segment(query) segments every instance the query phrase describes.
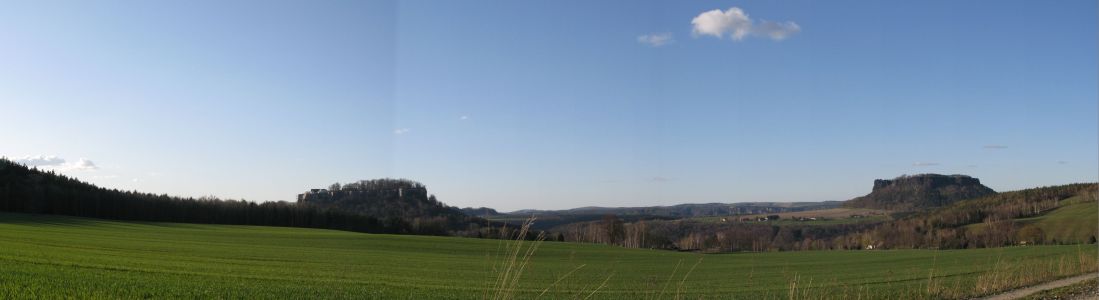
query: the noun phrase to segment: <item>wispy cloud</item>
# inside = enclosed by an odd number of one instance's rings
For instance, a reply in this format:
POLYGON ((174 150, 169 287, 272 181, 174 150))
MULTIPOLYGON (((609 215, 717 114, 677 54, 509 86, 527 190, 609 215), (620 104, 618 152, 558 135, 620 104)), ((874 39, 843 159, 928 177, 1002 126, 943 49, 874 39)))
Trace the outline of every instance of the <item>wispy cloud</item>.
POLYGON ((467 115, 463 115, 459 117, 459 120, 464 121, 468 120, 471 118, 467 115))
POLYGON ((673 37, 671 33, 656 33, 652 34, 641 35, 637 37, 637 42, 644 44, 654 47, 658 47, 663 46, 670 43, 674 41, 673 37))
POLYGON ((747 37, 754 36, 766 37, 776 41, 783 40, 801 31, 801 27, 796 23, 792 21, 777 22, 764 20, 759 22, 752 20, 746 12, 736 6, 724 11, 717 9, 704 12, 692 19, 691 23, 693 27, 692 32, 695 37, 708 35, 720 38, 728 36, 735 41, 740 41, 747 37))
POLYGON ((912 164, 914 166, 919 167, 936 166, 940 165, 939 163, 935 162, 917 162, 912 164))
POLYGON ((664 183, 665 182, 669 182, 673 180, 672 178, 664 177, 660 176, 657 176, 649 178, 649 181, 654 182, 664 183))
POLYGON ((402 135, 407 133, 411 131, 411 129, 409 128, 399 128, 397 129, 396 129, 392 132, 396 135, 402 135))
POLYGON ((992 145, 984 145, 983 148, 988 149, 1006 149, 1009 147, 1005 145, 990 144, 992 145))

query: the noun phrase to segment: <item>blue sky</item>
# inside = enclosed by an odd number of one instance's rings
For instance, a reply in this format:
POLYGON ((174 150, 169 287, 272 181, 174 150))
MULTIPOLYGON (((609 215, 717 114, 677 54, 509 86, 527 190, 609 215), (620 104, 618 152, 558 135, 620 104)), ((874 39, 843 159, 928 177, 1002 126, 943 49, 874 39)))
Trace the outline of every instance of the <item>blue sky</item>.
POLYGON ((660 205, 706 202, 845 200, 869 192, 873 179, 920 173, 969 174, 996 190, 1099 180, 1099 118, 1095 1, 903 1, 867 3, 863 1, 397 1, 29 1, 7 4, 0 12, 0 137, 0 155, 54 169, 106 187, 188 196, 212 195, 260 201, 290 200, 302 190, 361 179, 399 177, 421 181, 443 201, 456 206, 486 206, 501 209, 660 205))

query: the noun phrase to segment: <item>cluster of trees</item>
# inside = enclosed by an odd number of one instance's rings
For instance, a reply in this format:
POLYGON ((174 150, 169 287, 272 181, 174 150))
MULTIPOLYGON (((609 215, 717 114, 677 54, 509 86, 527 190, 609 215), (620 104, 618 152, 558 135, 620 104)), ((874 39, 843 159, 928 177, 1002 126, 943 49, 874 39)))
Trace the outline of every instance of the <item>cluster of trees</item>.
POLYGON ((778 226, 756 223, 713 223, 684 220, 645 220, 627 223, 612 215, 607 215, 601 220, 568 224, 556 227, 550 230, 561 235, 563 241, 607 244, 633 248, 668 249, 672 250, 718 252, 815 250, 830 249, 858 249, 857 241, 848 241, 843 238, 849 233, 871 228, 872 224, 844 224, 815 226, 799 225, 786 225, 778 226))
MULTIPOLYGON (((0 159, 0 211, 27 213, 52 214, 120 220, 275 226, 321 228, 376 233, 428 234, 437 235, 456 233, 466 235, 478 234, 462 232, 473 228, 480 231, 480 224, 488 225, 487 221, 475 218, 466 218, 459 212, 455 215, 407 214, 369 215, 333 207, 304 203, 270 202, 259 203, 233 200, 223 200, 212 197, 187 198, 102 188, 50 171, 43 171, 21 165, 5 159, 0 159)), ((350 186, 361 188, 372 182, 360 182, 350 186)), ((441 205, 431 197, 432 203, 441 205)))

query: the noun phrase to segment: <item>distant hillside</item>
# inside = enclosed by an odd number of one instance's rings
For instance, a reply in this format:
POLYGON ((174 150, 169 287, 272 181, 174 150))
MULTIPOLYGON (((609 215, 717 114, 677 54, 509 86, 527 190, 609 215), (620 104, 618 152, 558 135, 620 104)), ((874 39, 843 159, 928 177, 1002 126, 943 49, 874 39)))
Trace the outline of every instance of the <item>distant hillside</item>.
POLYGON ((474 208, 470 207, 460 209, 463 213, 470 216, 487 217, 496 216, 501 214, 494 209, 485 207, 474 208))
POLYGON ((914 213, 897 220, 885 223, 870 231, 851 235, 849 242, 867 241, 879 248, 978 248, 1016 245, 1025 242, 1029 244, 1078 243, 1094 242, 1097 235, 1096 227, 1099 211, 1095 206, 1097 199, 1097 185, 1093 183, 1043 187, 999 193, 972 199, 962 200, 940 208, 914 213))
POLYGON ((649 216, 671 218, 678 218, 712 216, 720 216, 803 211, 825 209, 840 207, 843 202, 839 201, 825 201, 821 202, 751 202, 729 203, 682 204, 670 206, 628 207, 585 207, 562 210, 523 210, 507 213, 511 215, 603 215, 608 214, 622 216, 649 216))
POLYGON ((825 201, 823 202, 753 202, 731 203, 682 204, 670 206, 633 207, 585 207, 563 210, 522 210, 485 217, 493 220, 517 223, 531 216, 537 216, 538 220, 531 228, 539 230, 546 230, 566 224, 590 222, 601 220, 606 216, 613 215, 626 222, 667 220, 681 219, 697 217, 709 217, 739 215, 764 214, 827 209, 840 207, 842 201, 825 201))
POLYGON ((961 175, 922 174, 918 175, 903 176, 890 180, 876 179, 872 191, 867 195, 849 200, 843 205, 848 207, 896 210, 912 210, 946 206, 960 200, 976 198, 996 194, 993 190, 981 184, 977 178, 961 175))

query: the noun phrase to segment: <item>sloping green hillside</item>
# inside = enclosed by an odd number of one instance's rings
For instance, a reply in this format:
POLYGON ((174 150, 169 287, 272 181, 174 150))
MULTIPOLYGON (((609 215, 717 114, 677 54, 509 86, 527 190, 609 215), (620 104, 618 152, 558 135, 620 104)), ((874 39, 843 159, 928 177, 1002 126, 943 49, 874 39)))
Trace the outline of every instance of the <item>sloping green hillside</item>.
MULTIPOLYGON (((497 272, 492 269, 506 241, 443 237, 367 234, 327 230, 275 227, 108 221, 71 217, 0 213, 0 298, 272 298, 415 298, 480 298, 495 291, 489 288, 497 272)), ((1096 269, 1094 247, 1050 246, 938 251, 818 251, 708 255, 581 244, 546 242, 539 247, 516 285, 507 285, 523 298, 532 298, 544 292, 546 298, 587 297, 606 299, 668 298, 677 294, 692 298, 789 298, 791 292, 804 296, 899 298, 935 296, 958 297, 1096 269)))
POLYGON ((1016 220, 1022 225, 1032 225, 1040 228, 1046 241, 1064 243, 1083 243, 1090 242, 1099 230, 1099 208, 1094 201, 1080 201, 1085 199, 1077 197, 1076 201, 1066 200, 1067 204, 1045 214, 1035 217, 1016 220))
MULTIPOLYGON (((996 225, 999 231, 1010 231, 1016 241, 1022 241, 1039 242, 1045 244, 1063 244, 1092 243, 1099 230, 1099 207, 1095 201, 1094 194, 1089 194, 1071 197, 1060 201, 1056 206, 1036 216, 1010 220, 1013 226, 1007 227, 996 225)), ((975 223, 963 227, 973 235, 985 235, 990 223, 975 223)))

